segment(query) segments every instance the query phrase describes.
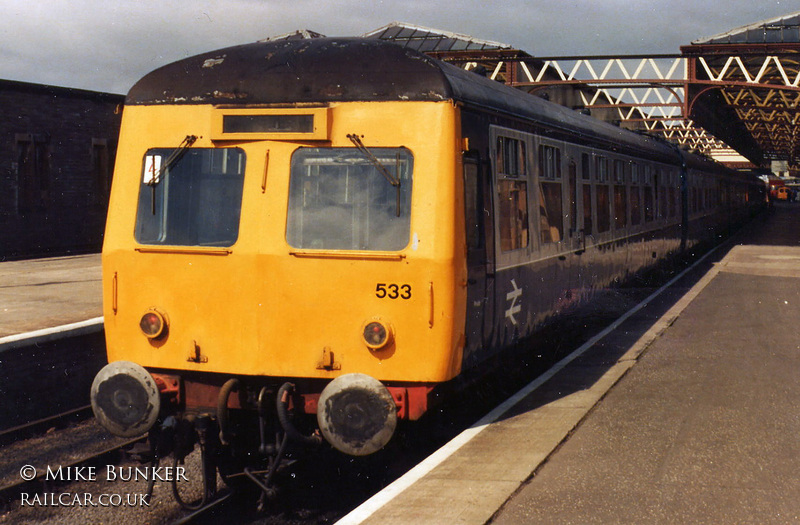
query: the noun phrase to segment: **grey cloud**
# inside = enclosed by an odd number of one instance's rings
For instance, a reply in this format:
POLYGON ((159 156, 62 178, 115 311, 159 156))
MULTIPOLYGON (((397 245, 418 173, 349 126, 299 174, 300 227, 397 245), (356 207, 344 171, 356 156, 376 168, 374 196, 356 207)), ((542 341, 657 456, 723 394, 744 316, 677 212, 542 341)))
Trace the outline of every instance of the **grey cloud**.
POLYGON ((190 55, 306 28, 332 36, 358 35, 396 20, 507 43, 537 55, 677 53, 681 45, 737 27, 798 10, 786 2, 737 0, 721 3, 716 0, 565 0, 558 2, 519 0, 492 2, 473 0, 434 2, 427 0, 379 0, 368 5, 362 1, 300 0, 289 2, 274 0, 185 0, 177 3, 158 0, 51 0, 46 3, 0 0, 3 17, 0 21, 0 39, 3 55, 0 65, 0 78, 120 93, 125 93, 140 76, 162 65, 190 55))

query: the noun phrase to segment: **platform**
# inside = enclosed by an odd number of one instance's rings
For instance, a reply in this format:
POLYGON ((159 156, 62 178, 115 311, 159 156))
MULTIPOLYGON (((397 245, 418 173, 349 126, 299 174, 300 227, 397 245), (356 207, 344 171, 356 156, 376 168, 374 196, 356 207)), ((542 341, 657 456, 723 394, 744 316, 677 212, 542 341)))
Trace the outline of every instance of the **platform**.
POLYGON ((800 369, 800 205, 779 206, 755 221, 729 244, 714 251, 696 269, 613 326, 606 335, 577 350, 542 378, 339 522, 343 523, 398 524, 639 523, 783 523, 800 521, 800 381, 796 380, 800 369))
POLYGON ((0 345, 23 334, 91 321, 97 323, 102 314, 101 273, 100 254, 4 262, 0 263, 0 345))

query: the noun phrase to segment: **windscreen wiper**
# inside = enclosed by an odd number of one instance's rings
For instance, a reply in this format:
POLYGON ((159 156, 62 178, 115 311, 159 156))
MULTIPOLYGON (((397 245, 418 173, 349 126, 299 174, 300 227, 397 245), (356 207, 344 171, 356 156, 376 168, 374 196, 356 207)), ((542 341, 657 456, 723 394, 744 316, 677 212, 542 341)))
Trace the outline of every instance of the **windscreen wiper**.
POLYGON ((160 182, 163 175, 176 164, 178 163, 185 153, 196 141, 198 137, 194 135, 187 135, 177 148, 172 151, 158 171, 147 183, 151 188, 151 204, 152 214, 156 215, 156 187, 160 182))
POLYGON ((185 153, 196 141, 198 137, 194 135, 187 135, 180 144, 179 146, 172 151, 156 175, 147 183, 154 186, 159 183, 163 174, 172 167, 182 158, 185 153))
POLYGON ((399 174, 399 155, 397 159, 397 176, 392 175, 388 170, 372 153, 363 143, 360 137, 356 134, 348 134, 347 137, 356 147, 361 153, 365 155, 370 162, 387 180, 392 186, 396 188, 397 195, 396 200, 396 216, 400 217, 401 207, 401 192, 399 174))

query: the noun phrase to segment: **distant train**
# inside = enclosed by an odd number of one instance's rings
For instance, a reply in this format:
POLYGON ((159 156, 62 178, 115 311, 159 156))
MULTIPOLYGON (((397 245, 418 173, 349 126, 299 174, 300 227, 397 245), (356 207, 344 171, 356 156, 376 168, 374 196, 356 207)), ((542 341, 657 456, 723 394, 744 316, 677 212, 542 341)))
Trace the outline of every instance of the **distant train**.
POLYGON ((591 298, 593 293, 727 228, 764 205, 764 184, 655 139, 615 127, 394 44, 372 39, 324 39, 251 43, 185 59, 149 73, 129 91, 124 112, 103 252, 104 311, 109 363, 96 377, 90 398, 97 418, 112 433, 126 437, 149 432, 156 456, 184 456, 199 441, 210 465, 229 478, 241 471, 267 492, 280 459, 292 442, 327 443, 347 455, 366 455, 385 447, 399 421, 421 418, 436 387, 478 367, 568 308, 591 298))

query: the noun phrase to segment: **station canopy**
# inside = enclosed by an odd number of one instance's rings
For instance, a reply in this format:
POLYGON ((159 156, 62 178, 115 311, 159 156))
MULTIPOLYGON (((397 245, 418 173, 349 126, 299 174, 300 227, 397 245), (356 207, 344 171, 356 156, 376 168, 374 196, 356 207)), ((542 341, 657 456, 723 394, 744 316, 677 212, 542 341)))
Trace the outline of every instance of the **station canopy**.
POLYGON ((767 165, 770 160, 787 161, 790 166, 797 166, 800 159, 800 139, 797 135, 797 126, 800 113, 800 12, 734 29, 715 36, 694 41, 680 49, 688 64, 687 93, 687 114, 705 128, 725 141, 757 164, 767 165))
POLYGON ((454 33, 394 22, 364 35, 364 37, 391 41, 424 53, 439 52, 471 52, 478 51, 512 49, 510 45, 498 42, 478 39, 467 35, 454 33))

